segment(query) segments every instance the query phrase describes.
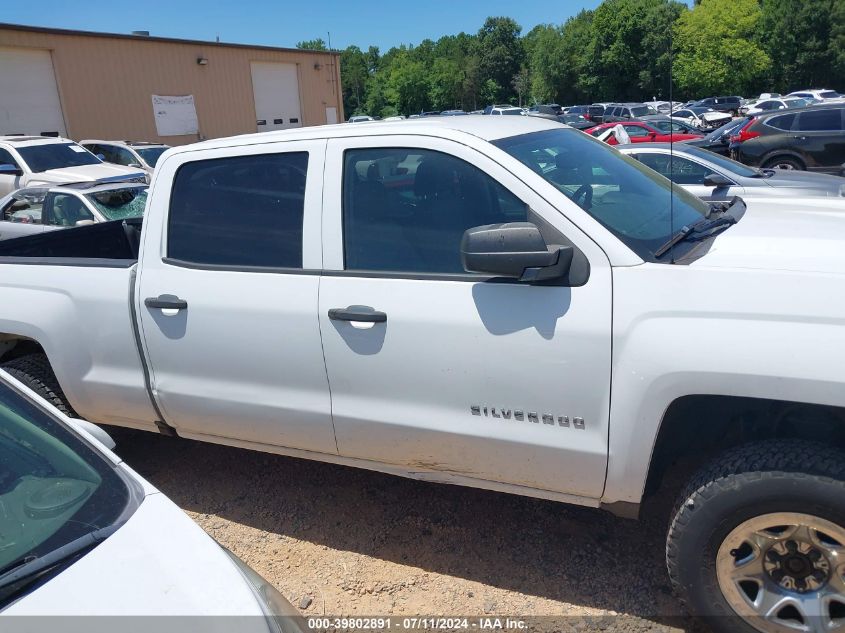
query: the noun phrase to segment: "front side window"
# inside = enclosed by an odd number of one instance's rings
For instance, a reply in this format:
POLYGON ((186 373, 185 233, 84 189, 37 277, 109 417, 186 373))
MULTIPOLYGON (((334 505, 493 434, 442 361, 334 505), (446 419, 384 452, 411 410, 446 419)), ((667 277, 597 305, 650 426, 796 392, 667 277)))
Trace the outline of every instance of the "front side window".
POLYGON ((4 149, 0 148, 0 165, 11 165, 15 167, 18 167, 17 163, 12 156, 10 152, 4 149))
POLYGON ((798 120, 797 127, 798 131, 841 131, 843 128, 841 110, 837 109, 827 109, 823 110, 812 110, 800 113, 798 120))
MULTIPOLYGON (((40 408, 0 382, 0 480, 0 572, 13 568, 29 560, 37 559, 97 529, 110 526, 126 515, 133 498, 127 485, 110 462, 40 408)), ((13 581, 8 584, 0 584, 0 610, 25 589, 23 581, 13 581)))
POLYGON ((278 268, 302 268, 302 234, 308 152, 287 153, 232 157, 190 162, 180 167, 175 177, 171 196, 168 228, 167 251, 169 258, 200 265, 278 268))
POLYGON ((430 150, 407 148, 352 149, 345 153, 343 181, 343 217, 345 266, 347 270, 427 273, 466 274, 461 262, 460 245, 464 232, 469 228, 488 224, 527 221, 528 206, 478 168, 454 156, 430 150))
POLYGON ((694 116, 691 111, 687 110, 681 110, 676 112, 674 116, 681 118, 693 118, 694 116))
POLYGON ((653 255, 679 227, 695 223, 703 219, 708 211, 706 204, 681 188, 672 188, 670 181, 635 160, 576 130, 562 128, 499 139, 491 142, 524 164, 555 187, 561 194, 582 208, 646 261, 661 261, 653 255))
POLYGON ((38 173, 54 169, 58 169, 88 165, 100 164, 100 160, 86 149, 75 143, 50 143, 20 147, 16 150, 32 172, 38 173))
POLYGON ((702 184, 704 177, 713 171, 698 163, 678 156, 659 153, 642 153, 637 155, 638 160, 642 163, 678 184, 686 185, 702 184))
POLYGON ((646 137, 650 135, 650 130, 642 126, 628 124, 623 126, 625 130, 631 138, 638 137, 646 137))
POLYGON ((650 114, 650 110, 648 106, 640 106, 629 109, 631 116, 635 117, 639 117, 646 116, 650 114))
POLYGON ((71 194, 49 194, 46 201, 48 212, 44 218, 44 224, 53 226, 72 227, 79 225, 83 225, 95 221, 94 216, 78 196, 71 194))

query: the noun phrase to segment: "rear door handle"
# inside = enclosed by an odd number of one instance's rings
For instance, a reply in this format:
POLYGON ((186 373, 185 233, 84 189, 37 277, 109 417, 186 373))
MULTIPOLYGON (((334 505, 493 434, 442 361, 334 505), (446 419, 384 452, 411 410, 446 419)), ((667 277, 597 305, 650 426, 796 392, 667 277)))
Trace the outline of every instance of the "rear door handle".
POLYGON ((165 315, 170 316, 176 314, 178 311, 188 309, 188 302, 174 295, 169 295, 165 294, 157 297, 149 297, 144 300, 144 305, 149 308, 154 309, 161 309, 165 315))
POLYGON ((329 318, 333 320, 354 321, 359 322, 378 323, 387 321, 387 317, 386 313, 378 311, 350 306, 347 308, 341 308, 329 309, 328 314, 329 318))

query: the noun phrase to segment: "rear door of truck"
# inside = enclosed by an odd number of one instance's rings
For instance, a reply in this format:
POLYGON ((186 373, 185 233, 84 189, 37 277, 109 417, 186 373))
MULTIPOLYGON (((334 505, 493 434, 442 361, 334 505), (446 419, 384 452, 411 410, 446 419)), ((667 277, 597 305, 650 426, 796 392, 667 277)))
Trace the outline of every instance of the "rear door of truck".
POLYGON ((336 454, 328 388, 316 311, 321 267, 320 222, 325 140, 255 144, 174 154, 158 165, 148 205, 136 297, 141 335, 150 370, 153 393, 167 422, 183 436, 205 439, 222 438, 336 454))

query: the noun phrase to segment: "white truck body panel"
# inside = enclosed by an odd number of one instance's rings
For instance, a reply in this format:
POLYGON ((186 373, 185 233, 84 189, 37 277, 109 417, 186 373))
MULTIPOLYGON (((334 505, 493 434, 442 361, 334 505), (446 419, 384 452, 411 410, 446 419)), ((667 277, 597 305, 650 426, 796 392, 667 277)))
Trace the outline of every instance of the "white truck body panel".
MULTIPOLYGON (((140 322, 139 335, 153 396, 164 419, 183 436, 354 465, 423 478, 585 503, 640 502, 661 420, 675 399, 700 393, 845 406, 839 361, 845 348, 841 236, 845 233, 845 216, 827 211, 822 202, 752 202, 742 220, 712 241, 709 251, 691 264, 646 263, 599 222, 539 175, 487 140, 560 127, 541 118, 471 117, 333 126, 221 139, 169 150, 158 162, 148 198, 133 304, 140 322), (355 273, 344 269, 342 174, 345 149, 410 147, 441 152, 476 166, 519 199, 582 252, 590 264, 590 280, 578 287, 491 283, 426 276, 355 273), (170 190, 179 167, 194 160, 308 150, 301 270, 220 270, 178 265, 166 259, 170 190), (328 310, 356 305, 386 312, 387 323, 339 322, 328 318, 328 310), (167 294, 183 297, 191 307, 170 317, 143 301, 167 294), (538 421, 502 418, 503 409, 538 413, 538 421)), ((0 331, 41 341, 73 408, 90 420, 152 429, 158 416, 150 402, 127 303, 131 269, 42 266, 0 261, 0 331)))

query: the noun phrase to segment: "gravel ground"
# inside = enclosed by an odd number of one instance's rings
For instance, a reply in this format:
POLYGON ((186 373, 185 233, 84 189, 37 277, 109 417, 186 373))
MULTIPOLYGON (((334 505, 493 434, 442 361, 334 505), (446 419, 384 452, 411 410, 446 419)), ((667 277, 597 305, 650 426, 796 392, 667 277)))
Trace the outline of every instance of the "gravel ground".
POLYGON ((566 616, 556 620, 539 617, 531 628, 548 630, 697 631, 701 628, 685 617, 670 589, 663 556, 668 499, 658 499, 646 507, 646 518, 640 522, 620 519, 602 511, 486 491, 420 482, 373 472, 144 433, 110 428, 121 456, 197 521, 208 533, 254 567, 307 616, 413 615, 464 616, 566 616))

